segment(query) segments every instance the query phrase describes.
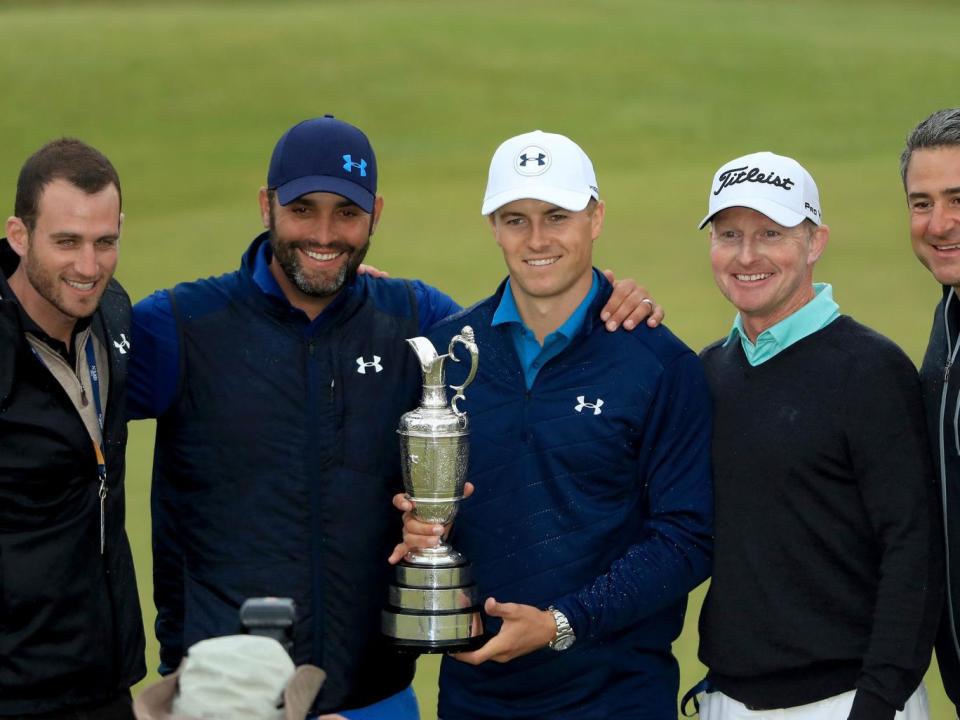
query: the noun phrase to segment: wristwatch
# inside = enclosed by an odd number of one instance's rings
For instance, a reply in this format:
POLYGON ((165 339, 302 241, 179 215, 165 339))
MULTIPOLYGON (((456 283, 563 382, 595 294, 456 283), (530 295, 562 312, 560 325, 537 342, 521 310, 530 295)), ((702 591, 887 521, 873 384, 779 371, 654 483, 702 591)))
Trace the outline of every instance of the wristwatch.
POLYGON ((561 611, 551 606, 547 608, 553 614, 557 630, 556 635, 548 644, 548 647, 555 651, 562 651, 568 649, 574 644, 576 637, 574 632, 566 616, 561 611))

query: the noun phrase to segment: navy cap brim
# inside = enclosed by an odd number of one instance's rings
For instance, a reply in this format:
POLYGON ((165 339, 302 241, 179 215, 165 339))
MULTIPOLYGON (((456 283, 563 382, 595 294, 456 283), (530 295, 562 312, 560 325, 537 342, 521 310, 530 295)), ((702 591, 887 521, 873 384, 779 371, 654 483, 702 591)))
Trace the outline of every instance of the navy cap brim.
POLYGON ((327 176, 306 176, 291 181, 275 188, 280 205, 286 205, 304 195, 314 192, 327 192, 339 195, 353 202, 367 213, 372 213, 374 205, 375 196, 364 188, 354 183, 342 178, 327 176))

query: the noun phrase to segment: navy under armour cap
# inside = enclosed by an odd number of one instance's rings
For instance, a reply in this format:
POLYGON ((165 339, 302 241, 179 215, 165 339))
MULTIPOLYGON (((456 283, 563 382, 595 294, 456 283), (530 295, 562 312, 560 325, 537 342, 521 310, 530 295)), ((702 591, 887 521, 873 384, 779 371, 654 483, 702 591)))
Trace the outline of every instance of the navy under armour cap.
POLYGON ((306 194, 314 192, 330 192, 349 199, 369 214, 373 211, 377 186, 377 171, 375 155, 367 136, 359 129, 330 115, 302 121, 285 132, 276 144, 271 159, 267 181, 268 187, 275 190, 280 204, 285 205, 306 194))

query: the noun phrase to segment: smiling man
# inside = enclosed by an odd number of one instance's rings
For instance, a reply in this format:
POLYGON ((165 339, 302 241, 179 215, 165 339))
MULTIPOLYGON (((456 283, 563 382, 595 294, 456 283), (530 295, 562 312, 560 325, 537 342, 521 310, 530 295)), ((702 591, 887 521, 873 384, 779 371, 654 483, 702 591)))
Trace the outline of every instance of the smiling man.
POLYGON ((710 259, 717 286, 738 312, 729 335, 702 352, 715 409, 713 448, 716 535, 713 575, 700 620, 700 658, 710 670, 699 714, 705 720, 743 720, 769 717, 769 709, 785 720, 927 719, 925 691, 919 685, 929 661, 941 596, 940 549, 936 536, 931 469, 916 371, 907 357, 890 341, 839 312, 830 285, 813 283, 813 270, 829 242, 829 229, 823 223, 817 186, 808 172, 793 159, 765 152, 739 157, 717 170, 709 197, 709 210, 700 227, 710 224, 710 259))
MULTIPOLYGON (((276 144, 259 202, 264 231, 247 249, 240 270, 158 292, 134 306, 134 343, 142 346, 130 369, 131 416, 157 418, 153 491, 154 583, 162 673, 175 671, 186 649, 201 639, 238 632, 237 610, 248 596, 277 595, 293 598, 299 611, 293 633, 293 660, 323 666, 328 676, 312 710, 370 719, 407 720, 419 716, 411 687, 415 658, 398 652, 380 635, 380 614, 391 575, 386 559, 400 527, 388 501, 402 486, 397 424, 402 413, 415 407, 420 388, 419 364, 404 342, 460 308, 451 298, 423 283, 356 274, 381 217, 383 199, 377 195, 377 162, 368 138, 360 129, 330 116, 305 120, 286 131, 276 144)), ((610 318, 643 319, 650 310, 639 288, 622 310, 613 303, 610 318)))
POLYGON ((960 375, 954 367, 960 345, 960 299, 956 296, 960 283, 960 108, 949 108, 934 113, 917 125, 908 137, 899 163, 909 211, 911 241, 915 254, 942 287, 942 298, 935 311, 928 345, 920 373, 930 441, 939 472, 944 528, 947 549, 946 602, 936 646, 937 658, 945 690, 955 706, 960 707, 960 523, 960 430, 960 375))
MULTIPOLYGON (((469 477, 476 491, 459 509, 451 543, 472 561, 478 591, 483 598, 488 642, 478 650, 443 659, 440 680, 439 716, 454 719, 523 718, 629 718, 659 720, 676 716, 678 669, 670 647, 682 628, 687 593, 709 575, 713 507, 709 461, 710 405, 698 357, 664 327, 608 334, 596 319, 612 288, 592 265, 592 247, 601 234, 605 211, 591 161, 578 145, 565 136, 537 131, 508 139, 493 154, 483 208, 510 275, 492 296, 430 331, 435 347, 444 347, 465 324, 474 328, 480 353, 478 373, 460 407, 468 412, 471 425, 469 477)), ((419 522, 406 512, 404 540, 390 559, 396 563, 409 548, 434 545, 443 529, 419 522)), ((410 502, 398 494, 395 506, 410 511, 410 502)), ((448 380, 458 382, 456 366, 449 368, 448 380)))
POLYGON ((129 348, 130 301, 113 278, 118 258, 121 218, 120 184, 115 168, 99 151, 77 140, 64 139, 47 144, 25 162, 18 180, 14 215, 6 220, 6 239, 0 242, 0 644, 0 717, 86 718, 123 719, 132 717, 129 688, 144 675, 142 624, 132 558, 124 528, 125 375, 129 348))

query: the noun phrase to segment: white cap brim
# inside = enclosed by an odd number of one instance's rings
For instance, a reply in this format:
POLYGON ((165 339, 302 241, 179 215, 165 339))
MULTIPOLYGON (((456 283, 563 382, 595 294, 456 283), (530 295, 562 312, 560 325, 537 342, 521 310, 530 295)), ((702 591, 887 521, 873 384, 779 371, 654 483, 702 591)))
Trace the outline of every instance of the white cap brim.
MULTIPOLYGON (((761 198, 753 198, 749 199, 735 198, 728 204, 723 204, 713 209, 699 224, 698 229, 704 228, 716 214, 731 207, 746 207, 761 213, 783 227, 795 227, 804 221, 809 216, 798 213, 775 202, 761 198)), ((808 218, 819 225, 819 221, 813 218, 808 218)))
POLYGON ((489 215, 505 205, 517 200, 528 199, 538 200, 549 203, 573 212, 579 212, 587 206, 591 198, 597 197, 593 192, 580 192, 562 188, 545 186, 538 184, 531 184, 527 187, 515 187, 503 192, 485 199, 481 209, 481 214, 485 216, 489 215))

